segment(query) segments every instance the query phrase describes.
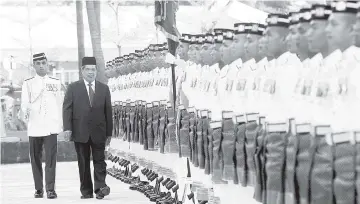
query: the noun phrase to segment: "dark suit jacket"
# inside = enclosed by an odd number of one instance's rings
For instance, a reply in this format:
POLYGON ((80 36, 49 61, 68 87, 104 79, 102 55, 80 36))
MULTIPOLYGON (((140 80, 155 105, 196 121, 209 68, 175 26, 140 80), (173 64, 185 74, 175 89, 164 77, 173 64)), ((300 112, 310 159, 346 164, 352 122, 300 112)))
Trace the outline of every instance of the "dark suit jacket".
POLYGON ((108 86, 97 81, 95 84, 95 93, 92 106, 91 106, 84 80, 79 80, 69 85, 67 89, 63 104, 63 124, 64 130, 72 130, 72 135, 71 140, 76 142, 87 143, 90 137, 93 143, 105 143, 108 136, 112 135, 113 122, 112 121, 112 110, 110 90, 108 86))

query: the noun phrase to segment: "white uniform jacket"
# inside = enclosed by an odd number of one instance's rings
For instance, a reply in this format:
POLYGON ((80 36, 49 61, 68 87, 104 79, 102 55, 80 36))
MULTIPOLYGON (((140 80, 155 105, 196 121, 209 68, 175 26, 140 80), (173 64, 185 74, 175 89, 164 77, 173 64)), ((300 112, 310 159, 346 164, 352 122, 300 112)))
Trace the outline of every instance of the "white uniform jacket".
POLYGON ((58 79, 47 76, 43 77, 36 75, 36 76, 25 80, 22 87, 21 100, 21 109, 25 115, 27 122, 28 127, 27 132, 28 136, 37 137, 47 136, 53 134, 57 134, 63 131, 62 111, 62 107, 64 95, 63 87, 61 83, 58 79))

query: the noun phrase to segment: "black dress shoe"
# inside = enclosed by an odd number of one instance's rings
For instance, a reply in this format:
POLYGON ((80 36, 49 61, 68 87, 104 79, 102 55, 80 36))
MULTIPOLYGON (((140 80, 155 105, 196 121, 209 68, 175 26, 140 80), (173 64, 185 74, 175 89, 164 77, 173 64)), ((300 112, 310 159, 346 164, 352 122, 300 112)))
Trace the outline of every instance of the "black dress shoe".
POLYGON ((49 199, 53 199, 57 198, 57 195, 55 191, 53 190, 49 191, 47 191, 47 198, 49 199))
POLYGON ((100 188, 96 194, 96 198, 98 199, 102 199, 106 196, 110 194, 110 188, 107 186, 100 188))
POLYGON ((87 195, 83 195, 82 194, 81 199, 90 199, 94 197, 93 194, 89 194, 87 195))
POLYGON ((44 194, 43 190, 36 190, 34 196, 36 198, 43 198, 43 192, 44 194))

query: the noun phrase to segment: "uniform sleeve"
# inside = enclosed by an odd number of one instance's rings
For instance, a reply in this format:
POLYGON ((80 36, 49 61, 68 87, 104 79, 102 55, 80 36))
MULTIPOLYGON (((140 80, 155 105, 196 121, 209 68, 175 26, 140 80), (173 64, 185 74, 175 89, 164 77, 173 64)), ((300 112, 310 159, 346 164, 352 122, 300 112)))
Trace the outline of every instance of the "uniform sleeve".
POLYGON ((69 130, 72 131, 72 123, 73 105, 73 88, 72 84, 70 84, 67 89, 65 95, 63 102, 62 110, 63 126, 63 130, 65 131, 69 130))
MULTIPOLYGON (((62 110, 64 100, 65 88, 63 84, 62 85, 60 81, 59 80, 58 87, 59 87, 58 90, 56 98, 57 97, 58 108, 60 120, 58 121, 63 121, 63 117, 62 110)), ((61 129, 63 129, 63 123, 61 126, 61 129)))
POLYGON ((29 99, 28 86, 27 88, 28 84, 27 81, 24 81, 22 86, 21 97, 21 110, 23 114, 26 114, 28 108, 30 108, 29 105, 30 107, 29 99))
POLYGON ((110 91, 108 86, 106 84, 105 106, 106 128, 106 136, 112 136, 113 124, 112 111, 111 96, 110 91))

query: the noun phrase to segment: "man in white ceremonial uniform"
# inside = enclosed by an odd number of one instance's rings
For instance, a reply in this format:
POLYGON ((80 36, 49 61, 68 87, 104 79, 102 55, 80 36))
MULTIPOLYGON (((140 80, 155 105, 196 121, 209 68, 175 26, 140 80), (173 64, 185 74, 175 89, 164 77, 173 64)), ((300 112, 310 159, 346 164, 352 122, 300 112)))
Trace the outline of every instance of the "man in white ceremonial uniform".
POLYGON ((194 87, 197 81, 198 67, 197 60, 197 56, 196 52, 195 47, 197 44, 198 39, 196 35, 191 35, 189 48, 188 51, 188 56, 189 60, 188 61, 188 65, 185 70, 186 78, 185 83, 184 81, 183 88, 184 92, 188 98, 189 102, 189 107, 196 107, 197 102, 196 99, 196 91, 194 87))
POLYGON ((307 111, 303 111, 303 107, 302 86, 304 80, 303 75, 308 71, 309 63, 309 55, 308 44, 306 36, 306 30, 308 30, 310 26, 311 14, 311 8, 303 8, 298 12, 294 12, 289 16, 290 24, 289 29, 290 31, 286 39, 289 51, 298 56, 293 58, 293 60, 288 62, 286 66, 284 71, 291 74, 285 77, 282 86, 284 87, 288 87, 286 95, 289 97, 285 97, 288 113, 288 118, 293 118, 298 119, 298 116, 306 113, 310 113, 307 111))
POLYGON ((352 35, 353 44, 358 47, 360 47, 360 6, 359 6, 357 14, 357 18, 356 22, 353 26, 352 35))
MULTIPOLYGON (((308 45, 309 51, 317 54, 310 59, 309 63, 309 67, 305 67, 306 71, 303 75, 304 79, 302 86, 303 91, 302 92, 304 104, 305 105, 304 109, 310 114, 309 117, 310 117, 308 122, 314 122, 316 121, 314 115, 312 111, 315 108, 314 97, 311 96, 315 88, 315 80, 316 76, 320 69, 323 65, 323 56, 327 56, 329 52, 327 40, 323 37, 326 36, 325 30, 328 23, 327 19, 328 19, 332 11, 331 10, 331 5, 314 4, 311 9, 312 17, 310 23, 310 28, 306 34, 308 39, 308 45)), ((316 123, 312 124, 316 126, 316 123)), ((299 121, 301 120, 299 117, 299 121)))
POLYGON ((265 25, 259 24, 253 23, 255 24, 251 24, 251 28, 247 34, 247 39, 244 44, 245 54, 248 59, 255 59, 255 64, 251 68, 251 72, 249 76, 248 84, 247 89, 248 92, 247 97, 247 103, 246 108, 248 113, 259 113, 259 108, 258 104, 262 102, 259 97, 259 93, 261 81, 261 77, 265 70, 263 67, 259 66, 260 61, 264 56, 259 49, 259 43, 265 29, 265 25))
POLYGON ((35 198, 43 198, 43 186, 42 152, 44 146, 45 152, 45 189, 47 193, 47 198, 51 199, 58 198, 55 189, 56 163, 57 151, 57 135, 63 131, 62 122, 62 112, 63 90, 60 80, 48 76, 48 62, 44 53, 41 53, 33 55, 33 61, 36 72, 35 76, 25 80, 22 87, 21 102, 21 108, 27 120, 28 129, 27 133, 29 137, 31 166, 36 189, 35 198))
POLYGON ((284 108, 288 108, 285 100, 288 94, 287 90, 289 85, 286 85, 291 74, 291 71, 287 69, 289 64, 290 63, 295 61, 297 57, 293 54, 287 51, 286 40, 289 30, 288 31, 289 20, 287 15, 275 14, 269 14, 267 21, 268 25, 264 35, 266 39, 268 52, 267 51, 267 55, 270 60, 266 68, 266 80, 263 87, 266 94, 266 98, 264 102, 268 104, 271 108, 267 109, 265 114, 270 123, 282 123, 287 121, 288 117, 288 111, 284 108))
MULTIPOLYGON (((266 80, 266 69, 267 65, 269 62, 267 56, 267 49, 266 45, 267 43, 264 34, 265 31, 263 31, 263 34, 260 39, 259 38, 257 49, 258 47, 258 58, 260 59, 257 63, 256 68, 257 72, 256 77, 256 85, 257 85, 256 89, 255 94, 258 99, 258 101, 256 105, 257 109, 257 112, 259 112, 260 116, 265 116, 266 109, 268 108, 268 104, 265 101, 266 97, 265 96, 265 92, 263 91, 265 82, 266 80)), ((266 30, 266 26, 265 24, 264 30, 266 30)))
POLYGON ((358 2, 350 1, 345 2, 339 1, 333 4, 333 12, 329 18, 329 22, 327 29, 328 43, 338 48, 343 51, 341 60, 336 65, 336 69, 334 70, 330 84, 332 94, 334 102, 332 110, 334 114, 331 124, 334 132, 337 133, 345 131, 352 131, 359 130, 360 127, 357 121, 357 117, 360 113, 359 99, 358 92, 359 85, 358 81, 360 65, 360 49, 353 45, 353 41, 351 37, 351 32, 356 21, 356 14, 360 5, 358 2))
MULTIPOLYGON (((312 103, 313 101, 312 111, 315 116, 313 119, 313 125, 329 125, 333 123, 334 115, 333 111, 334 109, 334 91, 331 85, 331 80, 336 72, 343 56, 342 50, 343 52, 350 45, 342 45, 341 41, 345 39, 335 34, 331 30, 334 25, 330 25, 335 22, 330 20, 330 18, 335 11, 345 18, 347 16, 346 12, 342 12, 346 9, 346 3, 344 8, 343 4, 332 4, 331 6, 332 12, 329 17, 328 22, 326 25, 325 32, 327 39, 328 52, 324 56, 323 62, 319 66, 314 74, 314 87, 311 91, 312 103)), ((338 28, 333 28, 339 31, 344 28, 345 24, 340 24, 338 28)), ((350 30, 348 34, 350 38, 350 30)), ((349 38, 348 42, 351 40, 349 38)))
POLYGON ((208 103, 209 101, 209 110, 213 112, 212 113, 216 111, 216 108, 218 108, 218 100, 217 96, 219 91, 218 86, 220 77, 220 73, 221 71, 219 66, 219 62, 221 57, 220 53, 219 48, 221 45, 223 40, 223 36, 222 33, 218 33, 220 34, 213 34, 213 38, 214 44, 209 48, 211 49, 210 54, 212 59, 209 64, 211 65, 209 68, 209 81, 210 81, 208 97, 209 97, 208 103))

